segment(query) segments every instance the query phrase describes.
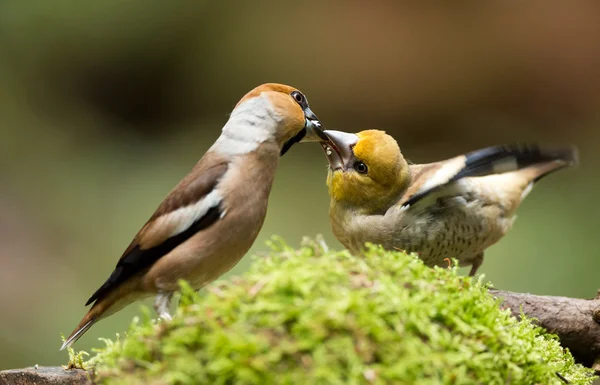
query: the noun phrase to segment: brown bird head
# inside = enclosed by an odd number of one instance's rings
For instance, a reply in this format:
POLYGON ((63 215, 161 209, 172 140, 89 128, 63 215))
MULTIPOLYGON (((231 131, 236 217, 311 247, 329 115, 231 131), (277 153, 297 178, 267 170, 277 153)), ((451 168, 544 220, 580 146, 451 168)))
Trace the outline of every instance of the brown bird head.
POLYGON ((254 125, 260 125, 268 120, 274 119, 277 123, 277 127, 272 133, 275 140, 281 149, 281 155, 285 154, 295 143, 327 140, 323 133, 322 124, 310 108, 306 97, 296 88, 286 85, 274 83, 267 83, 257 87, 245 95, 237 104, 234 113, 239 110, 244 111, 250 107, 256 112, 262 106, 265 112, 254 115, 254 125))
POLYGON ((330 130, 326 130, 325 134, 329 140, 321 143, 329 163, 329 170, 327 181, 330 196, 332 200, 365 210, 371 213, 380 213, 393 204, 407 189, 411 180, 408 164, 402 155, 397 142, 383 131, 377 130, 367 130, 354 134, 330 130))

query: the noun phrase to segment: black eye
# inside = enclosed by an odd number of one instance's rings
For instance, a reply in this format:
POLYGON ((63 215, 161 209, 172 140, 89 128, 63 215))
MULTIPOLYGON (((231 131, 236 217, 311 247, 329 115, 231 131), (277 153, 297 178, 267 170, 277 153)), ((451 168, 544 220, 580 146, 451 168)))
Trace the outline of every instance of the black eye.
POLYGON ((365 174, 368 172, 368 168, 367 167, 363 162, 359 161, 357 161, 354 165, 353 167, 357 172, 361 174, 365 174))
POLYGON ((296 101, 297 103, 301 105, 305 102, 305 98, 303 94, 298 91, 294 91, 291 95, 296 101))

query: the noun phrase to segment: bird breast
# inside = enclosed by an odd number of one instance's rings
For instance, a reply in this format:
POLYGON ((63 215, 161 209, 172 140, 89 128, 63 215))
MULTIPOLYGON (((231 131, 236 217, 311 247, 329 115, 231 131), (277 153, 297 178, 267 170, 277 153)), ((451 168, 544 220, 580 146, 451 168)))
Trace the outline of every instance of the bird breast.
POLYGON ((502 205, 501 201, 480 195, 474 186, 469 186, 470 180, 459 182, 464 186, 457 186, 457 194, 438 197, 421 202, 415 206, 405 209, 395 206, 384 215, 350 215, 349 212, 339 207, 331 206, 330 217, 334 233, 341 243, 354 253, 359 253, 365 242, 380 244, 385 248, 391 250, 398 249, 418 253, 420 258, 428 265, 444 265, 444 258, 456 258, 463 264, 469 264, 471 258, 499 240, 511 227, 514 219, 513 212, 502 205))

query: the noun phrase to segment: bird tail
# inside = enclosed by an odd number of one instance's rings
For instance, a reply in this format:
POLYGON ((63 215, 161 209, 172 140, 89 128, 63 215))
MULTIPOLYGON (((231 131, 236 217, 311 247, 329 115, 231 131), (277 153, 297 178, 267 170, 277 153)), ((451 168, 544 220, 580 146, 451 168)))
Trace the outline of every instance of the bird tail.
POLYGON ((450 180, 453 181, 466 177, 480 176, 510 172, 532 167, 538 170, 539 175, 534 176, 533 180, 537 180, 553 171, 569 166, 574 166, 578 164, 578 153, 576 148, 572 146, 566 147, 546 147, 534 144, 525 144, 523 145, 510 145, 489 147, 484 149, 475 151, 465 155, 466 159, 464 168, 450 180))
POLYGON ((61 350, 71 346, 98 321, 113 314, 132 302, 144 296, 134 289, 136 282, 130 282, 129 286, 125 285, 121 285, 118 290, 114 290, 102 297, 98 298, 80 322, 63 344, 60 349, 61 350))
POLYGON ((90 328, 95 324, 100 317, 102 312, 97 311, 101 308, 94 305, 86 314, 82 319, 77 327, 73 331, 62 345, 60 349, 61 351, 68 347, 70 347, 90 328))
POLYGON ((533 170, 533 181, 536 182, 545 176, 553 172, 566 167, 576 167, 579 163, 578 150, 574 147, 566 147, 568 148, 556 149, 553 153, 549 153, 549 155, 554 155, 554 160, 549 162, 540 163, 531 167, 533 170))
POLYGON ((77 327, 73 331, 60 348, 62 350, 72 345, 92 326, 98 321, 116 312, 136 298, 131 295, 123 295, 123 292, 117 292, 113 291, 106 296, 98 299, 96 301, 82 319, 77 327))
POLYGON ((489 175, 517 172, 529 182, 535 182, 554 171, 570 166, 578 165, 578 153, 576 148, 572 146, 556 147, 546 147, 535 144, 510 145, 494 146, 474 151, 464 155, 463 165, 454 175, 443 182, 418 192, 404 202, 402 206, 411 206, 428 195, 463 178, 488 176, 489 175))

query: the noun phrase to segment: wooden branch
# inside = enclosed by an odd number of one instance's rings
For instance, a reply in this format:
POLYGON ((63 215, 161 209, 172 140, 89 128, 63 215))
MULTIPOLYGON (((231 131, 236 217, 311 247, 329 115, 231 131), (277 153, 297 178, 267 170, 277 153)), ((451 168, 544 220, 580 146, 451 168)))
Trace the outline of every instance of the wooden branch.
POLYGON ((66 370, 61 367, 39 367, 35 367, 13 370, 0 371, 0 385, 80 385, 91 384, 90 378, 90 374, 82 370, 74 369, 70 370, 66 370))
POLYGON ((553 333, 559 336, 562 346, 569 349, 576 360, 584 365, 599 370, 600 364, 600 291, 594 299, 582 299, 565 297, 545 296, 512 292, 490 289, 491 294, 502 299, 502 306, 510 308, 514 316, 518 318, 522 311, 526 316, 537 319, 536 323, 553 333))

